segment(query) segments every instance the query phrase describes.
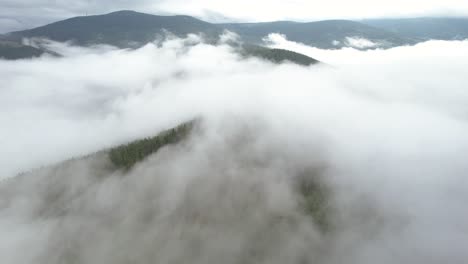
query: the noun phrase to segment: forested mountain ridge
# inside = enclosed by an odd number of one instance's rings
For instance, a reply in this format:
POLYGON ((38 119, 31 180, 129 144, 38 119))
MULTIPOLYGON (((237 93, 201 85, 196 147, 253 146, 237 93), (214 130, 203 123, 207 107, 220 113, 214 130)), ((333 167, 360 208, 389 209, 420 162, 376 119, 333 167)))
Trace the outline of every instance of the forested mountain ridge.
MULTIPOLYGON (((96 44, 106 44, 122 48, 137 48, 155 40, 172 35, 179 37, 185 37, 189 34, 201 34, 208 43, 215 43, 219 40, 219 36, 228 30, 238 34, 241 41, 250 45, 263 45, 265 37, 272 33, 278 33, 283 35, 289 40, 324 49, 335 49, 345 47, 351 47, 361 49, 388 48, 404 45, 411 45, 431 39, 456 40, 468 38, 468 18, 425 18, 403 19, 378 19, 357 21, 343 20, 330 20, 304 23, 298 22, 282 21, 259 23, 239 23, 217 24, 206 22, 193 17, 180 15, 174 16, 160 16, 129 11, 120 11, 102 15, 75 17, 36 28, 0 35, 0 58, 13 59, 36 57, 47 51, 37 47, 31 47, 23 44, 22 40, 26 38, 44 38, 61 42, 69 41, 76 45, 86 46, 96 44), (363 40, 365 45, 361 45, 363 40)), ((273 57, 279 57, 292 54, 284 52, 264 50, 262 54, 278 52, 273 57)), ((279 62, 295 59, 287 58, 274 61, 279 62)))
POLYGON ((9 60, 13 60, 25 58, 30 58, 37 57, 41 56, 44 52, 43 50, 30 46, 24 45, 23 44, 11 41, 2 41, 0 38, 0 58, 3 58, 9 60))
POLYGON ((17 40, 23 38, 42 37, 57 41, 72 41, 79 45, 100 44, 108 44, 120 47, 134 47, 151 41, 165 33, 169 32, 180 37, 184 37, 189 33, 201 34, 209 40, 214 40, 225 30, 229 30, 238 34, 245 43, 259 44, 265 36, 271 33, 278 33, 283 34, 290 40, 323 48, 336 48, 346 45, 346 37, 359 37, 382 43, 390 47, 414 42, 410 39, 402 37, 390 32, 357 22, 345 20, 333 20, 304 23, 292 22, 219 24, 210 23, 188 16, 159 16, 129 11, 120 11, 104 15, 77 17, 57 22, 44 26, 28 30, 8 33, 8 37, 17 40), (341 44, 334 44, 334 40, 341 44))
POLYGON ((77 17, 72 18, 29 30, 12 32, 7 35, 14 39, 38 37, 42 37, 57 41, 71 41, 78 45, 105 44, 113 45, 119 47, 130 47, 139 46, 145 43, 152 41, 160 35, 169 32, 183 38, 188 34, 192 33, 197 34, 205 34, 207 38, 214 37, 222 33, 221 29, 215 25, 205 22, 189 16, 158 16, 130 11, 120 11, 104 15, 77 17))
POLYGON ((354 21, 344 20, 327 20, 325 21, 302 23, 286 21, 259 23, 251 23, 223 24, 224 27, 239 34, 245 41, 250 42, 257 43, 261 42, 264 37, 271 33, 279 33, 284 35, 290 40, 325 49, 345 47, 349 45, 346 38, 363 38, 380 44, 380 46, 385 48, 407 44, 414 44, 415 42, 412 38, 402 37, 393 33, 354 21))
POLYGON ((438 18, 425 17, 421 18, 388 19, 377 19, 363 20, 361 22, 371 26, 381 28, 399 35, 418 39, 421 41, 433 39, 442 40, 462 40, 468 38, 468 18, 446 18, 440 17, 438 18))
MULTIPOLYGON (((72 199, 80 199, 89 195, 89 191, 95 185, 103 184, 107 178, 118 177, 125 177, 132 174, 134 167, 145 162, 152 156, 156 155, 165 148, 182 147, 191 140, 200 127, 202 120, 196 119, 163 131, 152 137, 137 140, 89 155, 68 160, 55 165, 41 168, 20 174, 15 177, 0 181, 0 190, 9 190, 11 186, 20 185, 26 182, 36 182, 39 178, 42 183, 38 187, 37 196, 45 206, 40 216, 46 218, 60 216, 62 212, 68 209, 63 207, 72 199), (75 182, 69 178, 72 174, 82 174, 76 177, 88 178, 89 184, 73 186, 73 191, 66 193, 61 190, 70 188, 75 182), (82 166, 88 167, 85 172, 81 172, 82 166), (87 175, 90 171, 92 175, 87 175)), ((297 201, 299 209, 303 211, 318 228, 322 233, 331 232, 332 222, 331 216, 333 212, 330 206, 331 193, 327 186, 322 182, 319 176, 320 172, 312 170, 297 175, 292 187, 297 194, 297 201)), ((80 182, 79 178, 73 180, 80 182)), ((8 195, 8 191, 3 194, 8 195)))

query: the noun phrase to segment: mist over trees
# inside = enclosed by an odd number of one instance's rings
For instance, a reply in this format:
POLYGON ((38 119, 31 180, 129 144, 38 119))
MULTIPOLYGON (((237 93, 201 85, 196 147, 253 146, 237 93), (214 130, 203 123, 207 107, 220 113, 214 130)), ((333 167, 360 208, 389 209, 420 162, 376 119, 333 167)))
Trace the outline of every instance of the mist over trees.
MULTIPOLYGON (((4 263, 46 264, 101 263, 242 263, 463 263, 468 257, 466 249, 468 215, 465 210, 468 191, 466 154, 468 150, 467 98, 468 41, 429 41, 410 46, 368 49, 364 48, 322 49, 289 40, 283 34, 268 34, 264 47, 242 43, 235 34, 226 32, 213 42, 201 35, 173 36, 128 49, 103 44, 87 46, 43 40, 39 46, 58 54, 14 61, 0 60, 0 142, 0 254, 4 263)), ((356 36, 354 46, 369 47, 378 43, 356 36)), ((140 16, 130 11, 116 16, 140 16)))

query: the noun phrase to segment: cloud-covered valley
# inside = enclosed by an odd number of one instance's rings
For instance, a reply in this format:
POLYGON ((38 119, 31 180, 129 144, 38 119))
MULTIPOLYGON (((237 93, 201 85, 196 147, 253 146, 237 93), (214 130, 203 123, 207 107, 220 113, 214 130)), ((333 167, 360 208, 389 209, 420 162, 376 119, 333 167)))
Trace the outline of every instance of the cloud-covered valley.
POLYGON ((0 253, 8 263, 150 263, 217 263, 221 259, 228 263, 377 263, 462 263, 468 256, 464 246, 468 238, 468 213, 464 211, 468 190, 466 156, 468 152, 468 93, 466 89, 468 68, 468 41, 431 41, 412 46, 362 51, 354 49, 322 50, 288 41, 279 35, 269 35, 269 46, 301 52, 325 63, 308 67, 241 58, 228 44, 210 45, 196 36, 153 43, 136 50, 121 50, 107 46, 85 48, 50 42, 48 47, 64 57, 44 56, 36 59, 0 62, 0 144, 0 178, 5 178, 0 189, 0 253), (90 160, 78 160, 60 168, 46 168, 18 178, 6 179, 22 172, 76 158, 133 140, 154 135, 163 130, 195 118, 203 119, 199 129, 185 144, 165 148, 128 172, 121 171, 105 174, 106 158, 102 153, 90 160), (323 233, 299 208, 291 183, 304 174, 318 175, 334 196, 331 200, 333 232, 323 233), (28 253, 18 254, 25 248, 30 249, 28 253))

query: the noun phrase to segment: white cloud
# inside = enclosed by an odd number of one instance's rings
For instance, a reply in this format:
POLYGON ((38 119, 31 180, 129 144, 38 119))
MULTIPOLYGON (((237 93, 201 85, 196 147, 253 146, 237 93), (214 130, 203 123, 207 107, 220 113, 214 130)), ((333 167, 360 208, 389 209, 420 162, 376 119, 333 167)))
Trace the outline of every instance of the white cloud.
POLYGON ((80 162, 52 172, 46 170, 8 183, 0 194, 0 227, 2 256, 11 263, 28 263, 38 255, 47 263, 60 263, 71 256, 86 263, 124 263, 130 258, 139 262, 161 260, 200 263, 218 262, 221 251, 228 263, 238 263, 239 257, 254 254, 244 248, 259 250, 255 254, 273 263, 320 259, 324 263, 439 263, 443 262, 460 263, 468 257, 464 245, 468 220, 465 208, 467 190, 468 112, 466 82, 468 63, 468 41, 432 41, 413 46, 384 50, 362 51, 350 48, 339 50, 322 50, 291 42, 272 34, 272 45, 306 53, 330 64, 306 68, 288 64, 278 66, 253 59, 241 60, 228 46, 192 45, 196 39, 168 41, 161 46, 150 44, 138 50, 88 49, 53 44, 68 56, 61 58, 45 58, 17 61, 0 61, 0 112, 1 174, 6 175, 99 150, 118 143, 154 134, 163 129, 196 116, 205 117, 204 132, 187 146, 168 148, 122 177, 100 177, 99 163, 106 157, 97 158, 94 162, 80 162), (339 213, 335 219, 340 229, 322 241, 314 228, 295 206, 289 183, 292 176, 318 165, 324 165, 326 182, 332 185, 339 213), (28 254, 16 254, 27 247, 28 254), (62 209, 50 212, 49 207, 62 209), (193 244, 199 246, 193 254, 193 244), (328 251, 320 250, 325 244, 328 251))
POLYGON ((381 44, 373 42, 367 39, 358 37, 346 37, 346 42, 345 40, 346 45, 353 48, 364 49, 371 48, 375 48, 381 46, 381 44))
MULTIPOLYGON (((183 43, 177 40, 166 42, 163 49, 150 44, 136 51, 116 50, 105 47, 87 49, 53 44, 50 47, 66 55, 65 58, 45 58, 12 62, 1 61, 3 88, 1 92, 1 111, 0 118, 7 126, 1 133, 4 141, 3 176, 60 160, 65 156, 69 158, 97 150, 123 140, 150 134, 167 125, 173 113, 185 118, 213 106, 204 102, 221 102, 216 107, 235 107, 239 104, 249 110, 251 100, 256 105, 265 100, 264 95, 290 98, 287 93, 269 94, 269 91, 280 91, 282 86, 295 80, 303 80, 304 85, 315 83, 322 85, 318 90, 337 89, 354 93, 380 101, 393 103, 412 104, 453 117, 464 117, 466 110, 464 103, 468 96, 463 89, 468 66, 462 55, 467 48, 467 41, 433 41, 410 47, 400 47, 387 50, 361 51, 348 48, 340 50, 322 50, 290 42, 275 34, 269 36, 273 47, 292 49, 340 68, 327 69, 313 68, 309 70, 290 68, 291 66, 273 67, 255 61, 239 62, 234 54, 230 53, 228 47, 217 47, 201 44, 189 49, 182 49, 183 43), (29 159, 22 159, 31 147, 41 153, 29 159), (273 73, 274 77, 268 84, 269 89, 254 86, 268 79, 273 73), (129 134, 110 133, 123 125, 129 134), (240 102, 230 100, 230 95, 236 96, 240 93, 240 102), (249 80, 254 83, 250 86, 245 80, 249 80), (54 147, 46 148, 49 143, 54 147), (204 94, 213 94, 207 98, 204 94), (185 95, 177 100, 178 95, 185 95)), ((189 42, 197 41, 192 38, 189 42)))

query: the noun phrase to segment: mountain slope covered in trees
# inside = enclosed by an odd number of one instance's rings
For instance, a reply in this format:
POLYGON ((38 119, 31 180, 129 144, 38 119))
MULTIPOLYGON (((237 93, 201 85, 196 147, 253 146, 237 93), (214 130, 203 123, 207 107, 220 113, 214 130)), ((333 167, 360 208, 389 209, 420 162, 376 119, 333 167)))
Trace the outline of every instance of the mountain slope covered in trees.
MULTIPOLYGON (((189 34, 201 34, 207 42, 215 44, 226 29, 239 35, 241 41, 249 45, 263 45, 265 37, 272 33, 278 33, 283 35, 289 40, 325 49, 333 49, 345 47, 351 47, 363 49, 374 48, 389 48, 402 45, 411 45, 425 40, 434 39, 451 40, 468 38, 468 18, 425 18, 403 19, 378 19, 357 21, 341 20, 332 20, 304 23, 283 21, 260 23, 241 23, 219 24, 210 23, 188 16, 160 16, 128 11, 120 11, 102 15, 76 17, 28 30, 13 32, 0 36, 0 57, 7 59, 15 59, 35 57, 47 51, 40 48, 27 46, 22 44, 22 38, 44 38, 61 42, 69 41, 76 45, 106 44, 122 48, 137 48, 157 39, 163 39, 169 36, 185 37, 189 34), (371 45, 360 46, 354 43, 364 40, 371 45)), ((295 62, 299 57, 288 52, 275 50, 264 50, 256 49, 253 53, 272 59, 276 62, 281 62, 287 60, 295 62)))
MULTIPOLYGON (((46 207, 42 213, 42 217, 59 217, 61 212, 68 209, 62 207, 70 202, 70 198, 75 199, 85 197, 90 194, 88 189, 92 189, 92 184, 98 184, 102 181, 106 182, 106 178, 122 176, 133 174, 134 167, 145 162, 151 157, 156 155, 165 148, 177 147, 188 143, 198 131, 201 124, 201 119, 195 119, 164 131, 154 136, 137 140, 83 157, 74 158, 55 165, 41 168, 20 174, 15 177, 0 181, 0 191, 19 184, 24 184, 30 181, 34 182, 38 178, 44 183, 40 185, 46 189, 37 191, 38 199, 44 200, 46 207), (83 173, 82 178, 90 177, 100 179, 91 181, 91 185, 72 186, 80 179, 69 180, 69 174, 83 173), (88 167, 85 172, 80 172, 83 166, 88 167), (57 190, 58 189, 68 190, 67 193, 57 190), (85 175, 89 172, 93 175, 85 175)), ((310 221, 324 233, 332 230, 332 210, 329 206, 332 193, 320 178, 320 170, 308 170, 297 175, 292 187, 297 194, 298 208, 310 217, 310 221)), ((246 135, 252 131, 245 131, 246 135)), ((3 195, 9 195, 7 191, 3 195)), ((234 148, 239 148, 241 144, 234 148)), ((211 153, 216 157, 216 153, 211 153)))
POLYGON ((197 19, 189 16, 158 16, 134 12, 135 11, 120 11, 104 15, 77 17, 72 18, 29 30, 14 32, 7 35, 14 39, 40 37, 62 42, 67 41, 71 41, 78 45, 107 44, 119 47, 137 47, 149 42, 153 41, 167 32, 169 32, 179 37, 184 37, 188 34, 203 34, 208 38, 214 38, 222 33, 222 29, 217 26, 197 19))
POLYGON ((285 35, 289 40, 325 49, 342 47, 347 46, 347 38, 364 38, 373 42, 380 43, 382 47, 390 47, 407 44, 411 44, 415 43, 413 39, 406 37, 402 37, 396 34, 390 32, 357 22, 346 20, 330 20, 324 21, 306 23, 290 22, 249 23, 225 24, 223 26, 237 33, 244 38, 247 42, 260 43, 264 37, 271 33, 277 33, 285 35))
POLYGON ((433 18, 428 17, 424 18, 415 18, 393 19, 382 19, 362 20, 363 23, 379 28, 407 37, 416 38, 421 41, 433 39, 442 40, 462 40, 468 38, 468 18, 433 18))
POLYGON ((4 42, 0 41, 0 59, 15 60, 17 59, 30 58, 38 57, 45 53, 44 52, 44 51, 40 49, 34 47, 28 46, 18 43, 13 42, 5 41, 4 42))
POLYGON ((169 32, 179 37, 184 37, 188 34, 200 34, 210 41, 215 41, 224 30, 229 30, 238 34, 244 42, 254 44, 262 43, 262 39, 270 33, 277 33, 284 34, 288 39, 323 48, 338 48, 346 45, 346 37, 358 37, 381 43, 383 47, 388 47, 405 44, 410 44, 414 42, 411 38, 402 37, 390 32, 357 22, 345 20, 334 20, 305 23, 289 22, 254 23, 224 24, 213 24, 188 16, 159 16, 129 11, 121 11, 103 15, 76 17, 54 23, 40 27, 22 31, 12 32, 2 37, 14 41, 18 41, 23 38, 46 38, 57 41, 71 41, 78 45, 107 44, 119 47, 138 47, 157 38, 161 38, 169 32))

